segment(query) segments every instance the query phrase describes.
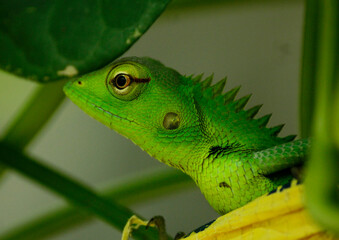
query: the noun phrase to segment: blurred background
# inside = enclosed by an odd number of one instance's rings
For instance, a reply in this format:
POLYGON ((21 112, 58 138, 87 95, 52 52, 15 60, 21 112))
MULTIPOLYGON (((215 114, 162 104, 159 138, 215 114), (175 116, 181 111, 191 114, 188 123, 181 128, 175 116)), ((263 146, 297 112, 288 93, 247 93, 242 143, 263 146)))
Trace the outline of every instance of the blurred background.
MULTIPOLYGON (((123 56, 149 56, 159 60, 183 74, 215 74, 214 82, 227 75, 228 79, 226 90, 242 84, 238 97, 253 93, 253 95, 246 108, 259 104, 264 104, 258 116, 273 112, 269 126, 287 123, 280 136, 298 133, 298 89, 303 17, 303 0, 294 1, 244 1, 189 8, 167 9, 149 30, 123 56)), ((144 172, 156 172, 168 167, 149 156, 128 140, 89 117, 67 99, 28 149, 29 154, 65 172, 84 183, 96 189, 102 189, 144 172)), ((62 199, 14 172, 7 172, 4 181, 0 181, 0 234, 20 223, 64 204, 62 199)), ((146 218, 161 215, 166 218, 168 232, 173 235, 179 231, 188 232, 219 216, 208 204, 196 186, 143 203, 131 205, 132 209, 146 218)), ((9 123, 37 85, 4 72, 0 72, 0 137, 9 123)), ((49 238, 54 240, 89 239, 119 239, 121 234, 100 220, 94 220, 62 234, 49 238)))

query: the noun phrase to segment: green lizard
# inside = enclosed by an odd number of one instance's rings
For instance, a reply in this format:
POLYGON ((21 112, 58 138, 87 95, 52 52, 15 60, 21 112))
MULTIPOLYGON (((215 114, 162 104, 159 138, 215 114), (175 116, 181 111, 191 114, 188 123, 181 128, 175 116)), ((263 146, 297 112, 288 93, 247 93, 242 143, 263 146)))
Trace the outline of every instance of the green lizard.
POLYGON ((260 196, 275 189, 280 185, 287 183, 292 179, 289 168, 301 163, 309 147, 309 140, 299 140, 293 141, 294 135, 281 138, 277 136, 283 125, 270 128, 265 127, 271 115, 267 115, 257 119, 253 118, 261 107, 257 106, 247 110, 243 109, 249 99, 249 95, 234 101, 239 87, 222 94, 226 78, 211 86, 212 76, 202 80, 202 76, 192 77, 183 76, 174 70, 166 67, 158 61, 148 58, 129 57, 118 60, 99 70, 70 81, 64 88, 66 95, 76 104, 88 114, 131 140, 152 156, 162 162, 179 169, 192 177, 212 207, 219 213, 223 214, 240 207, 260 196))

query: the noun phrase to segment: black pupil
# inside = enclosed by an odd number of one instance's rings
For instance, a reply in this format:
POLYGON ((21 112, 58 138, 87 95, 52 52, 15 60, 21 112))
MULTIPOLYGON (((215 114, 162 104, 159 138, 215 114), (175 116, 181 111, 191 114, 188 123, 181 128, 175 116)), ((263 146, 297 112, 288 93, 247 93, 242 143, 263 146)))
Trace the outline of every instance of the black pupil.
POLYGON ((122 75, 118 76, 118 78, 116 79, 116 83, 117 87, 124 87, 126 85, 127 81, 126 77, 122 75))

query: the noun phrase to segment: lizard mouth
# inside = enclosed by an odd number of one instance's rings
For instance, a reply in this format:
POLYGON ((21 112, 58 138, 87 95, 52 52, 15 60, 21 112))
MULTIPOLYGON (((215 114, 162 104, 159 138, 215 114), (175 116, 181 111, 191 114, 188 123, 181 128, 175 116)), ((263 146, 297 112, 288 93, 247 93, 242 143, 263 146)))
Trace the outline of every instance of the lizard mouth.
MULTIPOLYGON (((141 125, 132 120, 125 117, 120 116, 111 112, 107 110, 109 106, 108 104, 102 101, 100 101, 100 105, 97 103, 93 97, 86 93, 78 90, 71 86, 71 82, 70 82, 65 85, 64 90, 65 94, 69 97, 69 99, 84 111, 91 116, 96 119, 100 121, 100 119, 98 119, 98 115, 94 114, 93 111, 99 112, 106 116, 106 118, 114 118, 132 123, 139 125, 141 125), (91 112, 88 108, 88 107, 93 110, 91 112)), ((110 127, 112 127, 113 123, 112 121, 106 121, 108 122, 110 127)))
POLYGON ((140 125, 138 123, 134 121, 127 118, 122 117, 118 115, 114 114, 111 112, 107 110, 102 107, 101 107, 90 101, 87 102, 87 103, 92 106, 92 107, 98 111, 99 111, 107 115, 120 119, 133 123, 140 125))

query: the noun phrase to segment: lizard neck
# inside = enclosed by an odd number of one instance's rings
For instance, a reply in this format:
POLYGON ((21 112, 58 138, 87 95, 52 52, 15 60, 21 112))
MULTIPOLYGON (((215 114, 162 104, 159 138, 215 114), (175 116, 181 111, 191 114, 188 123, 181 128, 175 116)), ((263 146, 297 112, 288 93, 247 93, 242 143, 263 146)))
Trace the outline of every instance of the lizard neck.
POLYGON ((208 151, 210 144, 208 140, 203 135, 200 131, 192 132, 192 129, 189 129, 185 134, 183 132, 185 141, 182 142, 175 138, 173 139, 159 135, 155 138, 151 137, 151 139, 157 139, 158 141, 156 145, 150 141, 144 143, 142 149, 146 151, 148 154, 157 159, 161 162, 178 169, 189 175, 191 175, 200 164, 199 163, 204 157, 208 151))

